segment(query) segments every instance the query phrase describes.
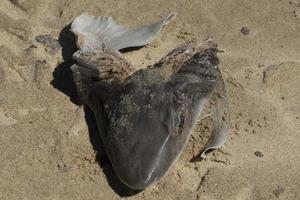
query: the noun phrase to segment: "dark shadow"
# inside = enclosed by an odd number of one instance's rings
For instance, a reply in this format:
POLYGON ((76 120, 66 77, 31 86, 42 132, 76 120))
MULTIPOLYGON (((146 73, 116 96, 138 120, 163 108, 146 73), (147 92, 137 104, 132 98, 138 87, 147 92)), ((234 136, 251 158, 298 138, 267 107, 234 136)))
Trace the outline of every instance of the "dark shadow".
MULTIPOLYGON (((53 73, 53 80, 51 81, 51 85, 58 90, 66 95, 70 97, 71 102, 77 105, 82 105, 76 90, 76 87, 74 83, 72 74, 71 67, 76 62, 72 59, 72 55, 77 51, 75 35, 70 31, 71 24, 65 26, 60 33, 59 42, 62 48, 62 56, 64 61, 56 67, 53 73)), ((133 196, 141 191, 135 191, 131 189, 126 186, 119 180, 115 174, 111 165, 105 153, 103 143, 99 134, 96 121, 93 113, 88 107, 84 106, 85 117, 87 124, 89 132, 89 138, 94 150, 96 151, 96 156, 95 160, 99 163, 99 165, 103 170, 109 184, 116 193, 121 197, 133 196)))
POLYGON ((136 47, 129 47, 119 50, 122 54, 127 52, 134 51, 138 50, 144 47, 145 46, 138 46, 136 47))
MULTIPOLYGON (((194 156, 191 160, 190 158, 190 162, 198 162, 203 160, 204 158, 201 157, 201 155, 203 151, 201 151, 198 155, 194 156)), ((212 152, 216 150, 214 149, 208 149, 205 154, 211 153, 212 152)))
POLYGON ((81 105, 79 98, 77 94, 75 85, 73 81, 72 71, 71 70, 71 66, 76 62, 72 59, 72 55, 77 51, 75 35, 70 31, 71 24, 65 26, 61 32, 58 40, 62 48, 62 56, 64 61, 56 67, 53 73, 53 80, 51 81, 51 85, 58 90, 69 96, 71 101, 75 104, 77 105, 81 105))

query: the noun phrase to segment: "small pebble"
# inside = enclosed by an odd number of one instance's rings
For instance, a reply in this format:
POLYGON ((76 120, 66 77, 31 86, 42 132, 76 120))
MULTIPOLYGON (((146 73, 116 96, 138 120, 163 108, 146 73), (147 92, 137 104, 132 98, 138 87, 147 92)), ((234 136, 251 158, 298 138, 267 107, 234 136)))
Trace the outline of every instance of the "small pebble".
POLYGON ((53 43, 57 43, 58 41, 50 35, 39 35, 35 37, 36 41, 44 45, 52 45, 53 43))
POLYGON ((251 119, 248 121, 248 124, 251 126, 253 126, 253 123, 251 119))
POLYGON ((258 151, 257 151, 253 154, 255 154, 255 156, 259 157, 263 157, 264 156, 262 152, 258 151))
POLYGON ((278 185, 277 189, 274 190, 273 193, 276 197, 279 197, 280 194, 284 192, 285 188, 282 186, 278 185))
POLYGON ((250 29, 246 27, 242 27, 241 29, 241 33, 244 35, 249 35, 250 33, 250 29))
POLYGON ((57 49, 61 48, 61 47, 58 40, 54 38, 50 35, 37 35, 39 36, 35 36, 37 37, 35 38, 37 42, 45 46, 46 48, 47 46, 46 51, 49 53, 54 54, 57 49))

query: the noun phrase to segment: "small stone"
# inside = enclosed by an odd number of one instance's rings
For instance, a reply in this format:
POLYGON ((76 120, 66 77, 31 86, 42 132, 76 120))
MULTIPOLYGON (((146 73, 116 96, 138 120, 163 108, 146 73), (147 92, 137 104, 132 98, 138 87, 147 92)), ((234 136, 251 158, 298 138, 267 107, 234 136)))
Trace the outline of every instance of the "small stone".
POLYGON ((253 123, 251 119, 248 121, 248 124, 251 126, 253 126, 253 123))
POLYGON ((264 156, 262 152, 258 151, 257 151, 253 154, 255 154, 255 156, 259 157, 263 157, 264 156))
POLYGON ((59 42, 50 35, 39 35, 35 37, 36 41, 46 46, 52 45, 53 43, 57 43, 59 42))
POLYGON ((249 35, 250 33, 250 29, 246 27, 242 27, 241 29, 241 33, 244 35, 249 35))
POLYGON ((35 38, 37 42, 45 46, 46 47, 46 51, 51 54, 54 54, 60 47, 61 49, 61 47, 58 40, 54 38, 50 35, 37 35, 39 36, 35 36, 37 37, 35 38))
POLYGON ((273 193, 276 197, 279 197, 280 194, 284 192, 285 188, 282 186, 278 185, 277 187, 278 188, 274 190, 273 193))

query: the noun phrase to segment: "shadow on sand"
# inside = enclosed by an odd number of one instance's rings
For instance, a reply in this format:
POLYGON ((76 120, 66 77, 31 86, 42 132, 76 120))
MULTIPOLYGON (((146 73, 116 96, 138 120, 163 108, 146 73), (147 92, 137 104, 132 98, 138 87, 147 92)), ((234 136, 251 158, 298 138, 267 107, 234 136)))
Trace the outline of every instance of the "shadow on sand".
MULTIPOLYGON (((76 91, 76 88, 74 83, 72 74, 71 67, 75 62, 72 58, 73 53, 77 52, 76 41, 75 35, 70 31, 71 24, 65 26, 60 33, 59 42, 62 47, 62 55, 64 61, 56 67, 53 73, 53 79, 50 84, 56 89, 70 97, 70 101, 78 106, 82 105, 76 91)), ((98 162, 104 173, 110 186, 119 196, 123 197, 132 196, 140 192, 141 191, 135 191, 131 189, 126 186, 119 180, 115 174, 111 165, 105 153, 102 141, 99 134, 95 118, 93 112, 86 106, 84 106, 85 118, 88 128, 90 141, 93 147, 96 152, 96 156, 95 160, 98 162)))

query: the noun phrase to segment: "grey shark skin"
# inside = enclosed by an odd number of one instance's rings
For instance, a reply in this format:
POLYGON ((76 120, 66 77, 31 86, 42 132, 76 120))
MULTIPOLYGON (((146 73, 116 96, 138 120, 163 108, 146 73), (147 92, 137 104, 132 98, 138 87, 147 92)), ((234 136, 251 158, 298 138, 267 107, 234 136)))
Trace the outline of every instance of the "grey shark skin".
POLYGON ((161 80, 161 76, 156 74, 154 69, 143 70, 133 75, 132 80, 127 83, 133 85, 125 93, 121 102, 126 98, 131 97, 132 101, 128 104, 116 104, 112 101, 108 108, 112 116, 109 121, 113 121, 117 122, 111 130, 109 140, 118 148, 112 148, 108 153, 114 156, 119 155, 116 159, 112 159, 113 166, 114 164, 117 171, 121 171, 120 178, 131 187, 135 189, 142 189, 151 184, 157 181, 164 175, 181 152, 189 136, 197 118, 208 98, 214 86, 218 73, 214 67, 217 60, 213 49, 209 49, 203 54, 197 54, 187 61, 178 72, 170 77, 170 80, 161 80), (150 79, 146 85, 139 85, 140 81, 145 80, 150 79), (199 62, 203 57, 207 57, 202 61, 210 63, 209 65, 199 62), (136 111, 130 112, 129 107, 135 107, 136 111), (121 122, 117 119, 125 119, 125 125, 121 122), (126 113, 124 117, 123 113, 126 113))
MULTIPOLYGON (((130 64, 117 53, 118 49, 101 49, 101 51, 78 52, 73 55, 78 64, 72 65, 73 75, 78 93, 84 104, 90 107, 95 115, 100 135, 103 141, 106 153, 116 174, 124 184, 135 190, 141 190, 158 181, 164 176, 179 156, 189 138, 193 127, 203 108, 210 98, 215 88, 220 88, 224 85, 218 65, 219 61, 217 55, 218 51, 214 43, 210 42, 206 47, 198 49, 188 44, 172 51, 157 63, 145 69, 134 71, 130 64)), ((208 149, 218 147, 224 143, 228 132, 222 128, 222 122, 208 149), (220 141, 217 133, 223 133, 220 141)))
MULTIPOLYGON (((187 60, 176 73, 165 76, 165 71, 169 71, 170 65, 163 65, 137 71, 122 82, 102 80, 96 81, 89 86, 89 91, 85 102, 92 110, 96 117, 101 137, 104 142, 106 152, 116 173, 123 183, 134 189, 143 189, 151 184, 156 182, 165 174, 181 152, 189 136, 198 116, 220 77, 220 72, 217 66, 218 65, 217 50, 214 48, 209 48, 197 53, 187 60)), ((75 66, 72 70, 76 70, 75 66)))

